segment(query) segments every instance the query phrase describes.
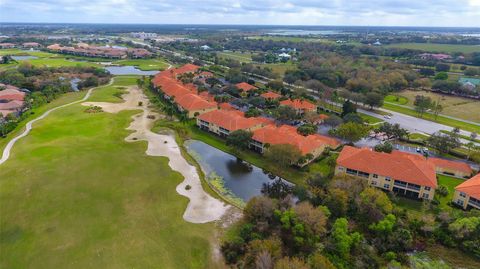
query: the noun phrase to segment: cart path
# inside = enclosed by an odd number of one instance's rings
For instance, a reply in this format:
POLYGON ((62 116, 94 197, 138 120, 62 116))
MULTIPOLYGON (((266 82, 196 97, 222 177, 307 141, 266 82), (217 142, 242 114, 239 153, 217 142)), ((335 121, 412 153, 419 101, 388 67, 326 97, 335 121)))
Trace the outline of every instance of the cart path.
POLYGON ((34 123, 45 118, 52 112, 62 108, 86 101, 91 95, 94 89, 101 87, 109 86, 113 84, 114 79, 111 79, 108 84, 89 89, 86 94, 82 99, 66 104, 55 107, 43 113, 41 116, 30 121, 25 125, 25 130, 20 134, 10 140, 3 151, 2 157, 0 160, 0 166, 9 159, 11 150, 17 141, 24 137, 28 135, 33 128, 34 123))

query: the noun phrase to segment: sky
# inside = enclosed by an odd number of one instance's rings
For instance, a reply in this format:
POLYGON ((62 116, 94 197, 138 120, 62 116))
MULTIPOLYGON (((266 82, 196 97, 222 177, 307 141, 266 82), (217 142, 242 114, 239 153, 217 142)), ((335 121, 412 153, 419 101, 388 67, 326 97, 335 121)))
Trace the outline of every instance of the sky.
POLYGON ((174 0, 0 0, 0 22, 7 22, 110 23, 182 24, 256 24, 279 25, 347 25, 370 26, 436 26, 459 27, 480 27, 480 0, 327 0, 174 0))

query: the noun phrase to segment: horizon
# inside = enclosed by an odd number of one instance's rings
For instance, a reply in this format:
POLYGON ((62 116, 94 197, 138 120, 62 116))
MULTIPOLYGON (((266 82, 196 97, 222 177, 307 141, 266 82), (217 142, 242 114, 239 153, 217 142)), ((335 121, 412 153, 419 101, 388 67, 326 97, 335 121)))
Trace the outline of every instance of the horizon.
POLYGON ((358 0, 352 1, 338 0, 325 3, 318 3, 308 0, 274 1, 267 0, 257 1, 246 0, 233 2, 229 1, 203 1, 201 5, 196 0, 188 0, 178 3, 171 0, 164 0, 160 2, 152 2, 141 0, 111 0, 101 1, 97 0, 86 2, 76 0, 72 1, 62 0, 23 0, 19 1, 3 0, 0 3, 0 10, 10 12, 0 12, 3 23, 64 23, 119 24, 156 24, 174 25, 181 24, 192 25, 274 25, 297 26, 368 26, 415 27, 480 27, 480 0, 465 0, 457 1, 449 0, 416 2, 407 0, 393 1, 366 1, 358 0))

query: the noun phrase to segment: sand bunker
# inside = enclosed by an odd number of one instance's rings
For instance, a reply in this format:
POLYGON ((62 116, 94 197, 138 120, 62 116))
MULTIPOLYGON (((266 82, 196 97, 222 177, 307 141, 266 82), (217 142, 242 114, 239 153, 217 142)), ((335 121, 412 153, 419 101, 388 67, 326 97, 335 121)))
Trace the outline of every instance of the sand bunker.
POLYGON ((89 102, 82 103, 82 105, 89 106, 100 106, 105 112, 112 113, 117 113, 123 110, 135 110, 139 109, 144 112, 133 116, 133 121, 127 129, 135 131, 124 140, 131 142, 143 140, 148 142, 148 146, 146 154, 152 156, 163 156, 169 158, 169 166, 174 170, 182 174, 185 180, 177 186, 176 191, 180 194, 189 198, 190 200, 183 217, 187 221, 194 223, 204 223, 219 220, 231 206, 224 203, 212 197, 203 190, 200 178, 195 167, 187 162, 183 157, 173 135, 167 135, 157 134, 150 131, 153 124, 161 115, 150 111, 149 107, 149 101, 138 87, 130 87, 127 93, 122 96, 125 102, 121 103, 89 102), (186 185, 190 185, 190 189, 186 190, 186 185), (138 106, 140 101, 143 106, 138 106))

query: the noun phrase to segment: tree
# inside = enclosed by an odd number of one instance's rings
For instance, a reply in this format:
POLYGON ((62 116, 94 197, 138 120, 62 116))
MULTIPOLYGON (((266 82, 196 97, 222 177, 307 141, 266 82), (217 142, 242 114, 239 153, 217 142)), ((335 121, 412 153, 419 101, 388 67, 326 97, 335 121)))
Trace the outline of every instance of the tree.
POLYGON ((448 78, 448 74, 445 72, 440 72, 436 74, 434 78, 436 80, 447 80, 448 78))
POLYGON ((333 246, 333 251, 337 253, 340 257, 347 260, 350 255, 351 250, 361 241, 362 237, 358 232, 349 233, 348 228, 348 222, 346 218, 339 218, 334 222, 331 234, 331 238, 333 246))
POLYGON ((210 87, 213 87, 218 84, 221 84, 220 80, 216 79, 218 78, 212 77, 208 77, 210 78, 206 78, 205 81, 210 87))
POLYGON ((453 132, 447 135, 439 132, 432 134, 427 140, 427 144, 436 149, 441 153, 445 154, 448 153, 451 149, 459 147, 461 144, 457 134, 453 132))
POLYGON ((350 100, 346 100, 343 105, 342 107, 342 111, 341 116, 342 118, 346 115, 350 113, 356 113, 356 108, 355 104, 353 104, 350 100))
POLYGON ((370 107, 370 109, 373 109, 375 107, 380 107, 383 105, 384 99, 382 95, 376 92, 370 92, 366 94, 365 104, 369 105, 370 107))
POLYGON ((315 134, 317 131, 317 125, 311 124, 305 124, 297 128, 297 132, 300 134, 304 136, 315 134))
POLYGON ((438 101, 434 102, 436 101, 432 102, 431 108, 432 107, 433 112, 435 116, 435 119, 436 121, 439 114, 443 109, 443 106, 441 105, 439 99, 438 101))
POLYGON ((437 72, 448 72, 450 69, 450 65, 442 63, 439 63, 435 65, 435 68, 437 72))
POLYGON ((388 139, 397 139, 402 138, 408 135, 408 131, 406 129, 399 127, 401 126, 397 123, 395 124, 391 124, 387 122, 384 122, 379 128, 374 131, 377 133, 382 133, 386 135, 388 139))
POLYGON ((302 155, 299 149, 293 145, 287 144, 280 144, 276 145, 272 145, 266 150, 265 157, 270 160, 274 163, 278 164, 279 167, 286 167, 295 164, 297 164, 302 155))
POLYGON ((349 113, 343 117, 344 123, 351 122, 359 124, 363 124, 364 122, 362 117, 357 113, 349 113))
POLYGON ((298 218, 301 222, 305 224, 306 228, 310 229, 315 235, 322 235, 326 233, 326 229, 327 221, 328 217, 322 207, 314 207, 308 202, 303 202, 298 204, 293 208, 298 218))
POLYGON ((313 269, 336 269, 336 268, 328 258, 319 253, 315 253, 309 260, 310 268, 313 269))
POLYGON ((378 152, 380 152, 391 153, 393 150, 393 145, 391 143, 387 142, 386 142, 384 143, 383 143, 375 145, 374 150, 378 152))
POLYGON ((279 121, 289 121, 293 120, 297 118, 297 114, 295 109, 289 106, 279 106, 275 111, 274 113, 279 121))
POLYGON ((421 68, 419 71, 419 73, 423 76, 431 76, 435 75, 435 71, 433 69, 429 68, 421 68))
POLYGON ((293 192, 293 186, 280 179, 278 179, 271 183, 263 183, 261 191, 261 193, 271 198, 280 199, 285 197, 293 192))
POLYGON ((275 263, 275 269, 309 269, 309 266, 302 260, 296 257, 291 258, 289 257, 285 257, 280 259, 275 263))
POLYGON ((339 117, 335 115, 330 115, 329 117, 324 120, 324 124, 325 124, 331 127, 335 127, 341 124, 342 124, 343 121, 342 118, 339 117))
POLYGON ((226 143, 229 145, 233 146, 238 149, 247 149, 249 146, 250 141, 253 135, 253 133, 248 131, 242 130, 237 130, 232 132, 228 135, 226 143))
POLYGON ((368 126, 362 125, 364 124, 359 124, 352 122, 347 122, 349 123, 345 123, 338 126, 334 133, 339 137, 344 139, 350 142, 357 142, 368 134, 369 130, 368 126))
POLYGON ((432 107, 432 102, 430 97, 426 97, 422 95, 417 95, 415 98, 414 105, 415 109, 419 114, 420 117, 422 117, 425 112, 432 107))
POLYGON ((474 139, 475 141, 478 135, 476 132, 471 132, 470 136, 470 140, 474 141, 474 139))
POLYGON ((244 113, 246 114, 244 114, 246 118, 255 117, 257 117, 261 115, 262 114, 261 110, 260 110, 256 108, 250 108, 244 113))

